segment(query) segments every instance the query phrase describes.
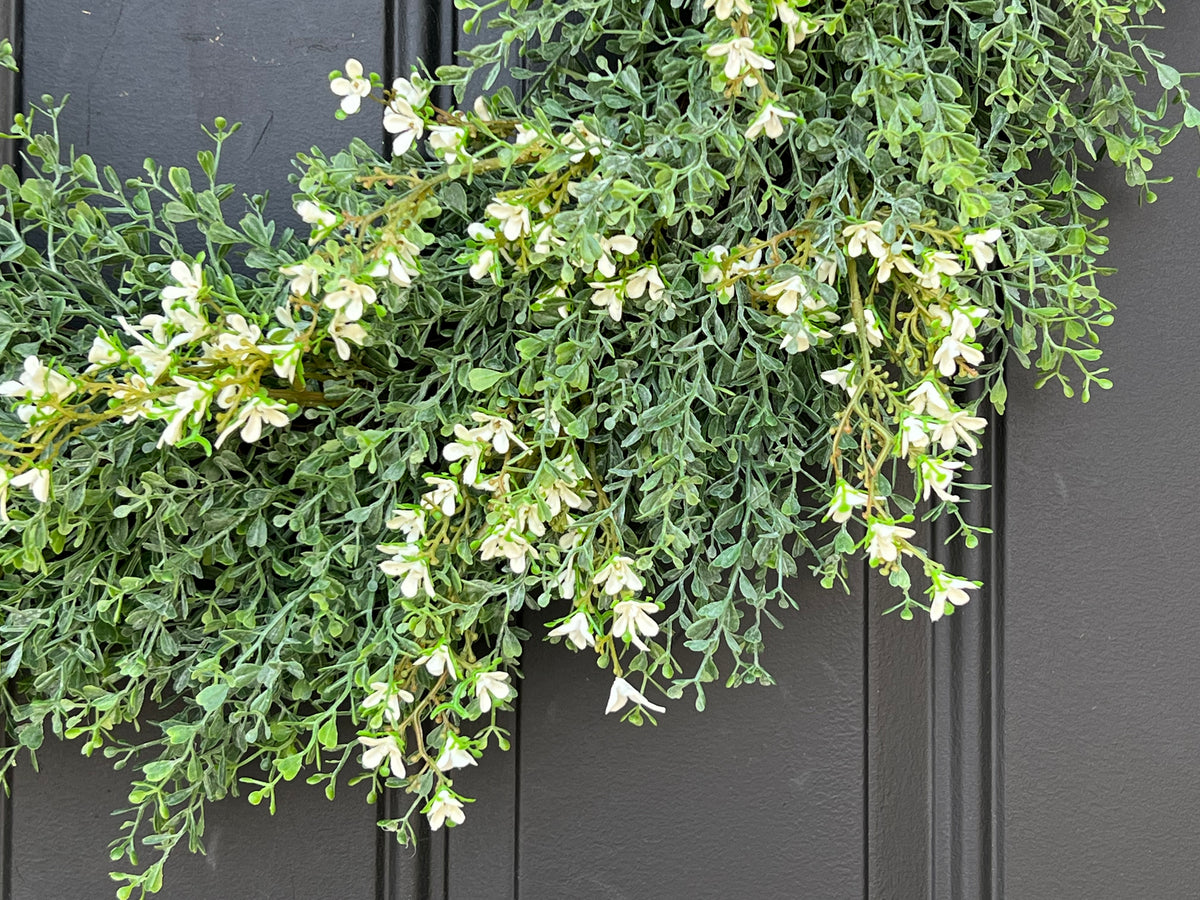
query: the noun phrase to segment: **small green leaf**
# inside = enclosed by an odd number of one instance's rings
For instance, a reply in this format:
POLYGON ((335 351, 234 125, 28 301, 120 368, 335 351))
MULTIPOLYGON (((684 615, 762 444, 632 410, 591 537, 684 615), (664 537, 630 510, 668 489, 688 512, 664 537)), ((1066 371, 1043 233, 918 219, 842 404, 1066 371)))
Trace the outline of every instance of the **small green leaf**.
POLYGON ((304 753, 300 752, 293 755, 275 760, 275 764, 282 775, 285 781, 291 781, 298 775, 302 765, 304 753))
POLYGON ((229 686, 221 681, 209 685, 200 691, 196 697, 197 703, 207 712, 211 713, 223 705, 229 693, 229 686))
POLYGON ((505 378, 507 373, 500 372, 485 368, 474 368, 468 374, 468 383, 471 389, 478 392, 483 392, 488 390, 498 383, 501 379, 505 378))
POLYGON ((336 719, 331 718, 323 724, 318 733, 318 740, 325 749, 332 749, 337 747, 339 742, 339 738, 336 719))

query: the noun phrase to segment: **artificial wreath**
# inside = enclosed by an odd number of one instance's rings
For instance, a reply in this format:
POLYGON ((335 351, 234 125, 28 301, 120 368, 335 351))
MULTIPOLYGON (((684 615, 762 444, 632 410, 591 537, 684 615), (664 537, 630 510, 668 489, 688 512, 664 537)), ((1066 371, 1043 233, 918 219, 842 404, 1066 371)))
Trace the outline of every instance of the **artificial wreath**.
POLYGON ((707 683, 766 682, 765 631, 781 626, 792 577, 809 572, 831 587, 862 557, 891 580, 900 617, 941 617, 980 588, 917 540, 917 520, 942 520, 970 547, 981 529, 963 521, 961 475, 980 448, 987 404, 1002 412, 1010 358, 1083 397, 1105 386, 1096 331, 1113 320, 1099 287, 1103 198, 1086 185, 1091 161, 1107 157, 1152 201, 1151 158, 1199 115, 1175 71, 1139 37, 1152 0, 457 0, 475 30, 488 12, 493 38, 435 73, 419 67, 387 84, 352 58, 329 84, 344 117, 371 109, 391 138, 385 153, 357 139, 335 154, 299 154, 294 223, 264 222, 260 197, 241 210, 217 175, 222 148, 237 129, 218 119, 197 159, 202 178, 151 162, 130 180, 59 143, 51 99, 16 117, 10 137, 23 142, 23 172, 0 170, 0 362, 7 410, 0 421, 0 672, 10 765, 52 733, 114 758, 133 772, 128 816, 112 854, 136 869, 142 841, 161 855, 122 878, 121 898, 158 890, 166 856, 180 840, 199 846, 205 801, 242 791, 273 806, 276 785, 302 774, 332 794, 343 777, 410 792, 409 815, 382 824, 409 839, 418 813, 435 829, 465 822, 454 773, 506 738, 495 714, 516 702, 523 642, 543 638, 592 656, 613 678, 604 710, 639 724, 688 691, 703 709, 707 683), (1151 70, 1161 89, 1156 107, 1139 106, 1138 88, 1151 70), (143 729, 135 745, 113 730, 136 720, 143 729), (494 88, 504 72, 522 89, 494 88))

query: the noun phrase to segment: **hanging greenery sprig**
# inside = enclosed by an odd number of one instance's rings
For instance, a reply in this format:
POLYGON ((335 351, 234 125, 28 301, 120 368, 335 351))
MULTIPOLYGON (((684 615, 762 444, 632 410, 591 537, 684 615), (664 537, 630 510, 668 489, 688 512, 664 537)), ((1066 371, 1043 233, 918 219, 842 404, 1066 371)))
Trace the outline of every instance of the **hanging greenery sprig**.
POLYGON ((768 682, 765 629, 779 626, 806 569, 832 587, 863 557, 896 587, 894 611, 941 618, 981 586, 946 567, 918 538, 917 519, 950 521, 952 537, 974 547, 982 529, 963 520, 960 478, 982 446, 985 402, 1002 412, 1010 359, 1082 398, 1109 385, 1096 343, 1113 307, 1099 292, 1102 198, 1084 183, 1094 159, 1124 166, 1129 184, 1153 201, 1152 157, 1184 127, 1200 123, 1179 75, 1137 36, 1154 3, 1095 0, 560 0, 457 0, 474 30, 488 13, 496 39, 467 53, 466 64, 384 81, 352 59, 330 78, 343 117, 376 108, 392 141, 385 156, 358 140, 337 154, 301 154, 295 205, 302 232, 264 221, 257 201, 235 222, 216 168, 233 129, 219 119, 197 161, 208 184, 152 162, 131 181, 61 146, 51 100, 18 117, 9 136, 24 142, 25 178, 0 170, 0 341, 12 410, 0 423, 0 620, 4 715, 20 746, 36 751, 47 729, 135 768, 128 820, 112 854, 136 867, 142 836, 162 854, 121 886, 119 896, 157 891, 166 854, 183 838, 198 846, 204 802, 247 787, 255 804, 304 771, 332 797, 343 770, 413 795, 409 816, 382 824, 410 838, 416 812, 434 829, 465 822, 454 774, 506 737, 495 715, 516 700, 522 644, 536 634, 590 655, 613 677, 605 709, 640 724, 689 690, 702 710, 708 682, 768 682), (1134 90, 1152 69, 1163 93, 1145 110, 1134 90), (145 727, 136 745, 114 729, 135 720, 145 727), (505 72, 522 84, 521 98, 495 82, 505 72))

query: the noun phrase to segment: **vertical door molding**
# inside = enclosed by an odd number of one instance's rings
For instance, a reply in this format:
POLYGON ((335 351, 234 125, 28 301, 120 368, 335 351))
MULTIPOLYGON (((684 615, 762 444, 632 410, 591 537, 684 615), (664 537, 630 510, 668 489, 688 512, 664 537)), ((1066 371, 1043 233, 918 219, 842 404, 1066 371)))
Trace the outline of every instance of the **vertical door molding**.
POLYGON ((867 897, 1001 900, 1002 868, 1002 774, 1003 532, 1005 437, 1002 419, 991 409, 982 448, 959 483, 993 485, 987 492, 972 492, 964 510, 966 521, 993 529, 970 551, 958 539, 946 545, 947 530, 940 526, 929 529, 935 557, 957 575, 985 583, 967 606, 933 626, 926 622, 879 621, 885 600, 870 601, 891 589, 882 578, 871 578, 866 622, 867 670, 866 775, 868 814, 866 841, 867 897))
MULTIPOLYGON (((378 848, 377 900, 469 900, 485 896, 492 900, 516 898, 516 863, 517 783, 520 747, 519 716, 511 713, 501 717, 513 746, 505 753, 492 745, 476 767, 457 774, 456 781, 466 795, 478 801, 467 808, 468 822, 464 828, 431 832, 423 815, 416 824, 417 848, 401 846, 390 833, 380 832, 378 848)), ((420 62, 431 71, 454 60, 463 38, 461 24, 452 0, 389 0, 385 7, 385 81, 389 86, 395 77, 407 77, 412 66, 420 62)), ((389 790, 380 798, 379 818, 395 818, 409 808, 410 798, 401 792, 389 790)), ((453 106, 448 90, 444 96, 434 96, 441 109, 453 106)), ((390 151, 390 136, 383 135, 383 153, 390 151)))

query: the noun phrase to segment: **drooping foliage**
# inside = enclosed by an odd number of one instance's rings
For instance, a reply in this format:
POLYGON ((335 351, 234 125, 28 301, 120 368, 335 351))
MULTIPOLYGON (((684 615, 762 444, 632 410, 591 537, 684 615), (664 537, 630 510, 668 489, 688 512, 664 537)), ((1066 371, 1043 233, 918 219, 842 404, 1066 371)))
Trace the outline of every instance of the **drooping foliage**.
POLYGON ((456 67, 418 68, 389 84, 351 59, 329 82, 345 116, 377 108, 392 145, 299 155, 295 222, 265 222, 258 207, 239 210, 216 168, 234 130, 219 119, 198 159, 205 183, 158 163, 129 180, 60 144, 50 101, 17 118, 24 168, 0 170, 0 359, 11 408, 0 421, 0 674, 12 761, 53 733, 128 764, 130 812, 112 852, 135 869, 144 836, 160 857, 122 878, 121 897, 159 888, 165 856, 182 839, 199 844, 204 803, 235 791, 273 805, 276 784, 304 774, 329 792, 347 775, 411 792, 410 816, 383 824, 411 837, 414 811, 436 828, 465 820, 453 773, 505 738, 494 714, 517 700, 522 643, 548 636, 613 673, 607 708, 639 723, 688 691, 703 709, 706 683, 767 682, 768 633, 786 621, 797 577, 843 582, 848 564, 864 557, 891 580, 900 617, 942 616, 979 588, 919 541, 916 519, 946 520, 956 540, 976 543, 956 482, 980 449, 987 403, 1003 411, 1005 367, 1030 365, 1070 394, 1106 387, 1096 332, 1113 320, 1100 288, 1104 199, 1086 185, 1091 165, 1112 162, 1152 201, 1151 161, 1165 143, 1200 120, 1176 72, 1139 38, 1150 0, 559 0, 458 1, 491 36, 456 67), (1155 108, 1138 105, 1147 71, 1161 88, 1155 108), (143 724, 136 746, 115 731, 133 720, 143 724))

